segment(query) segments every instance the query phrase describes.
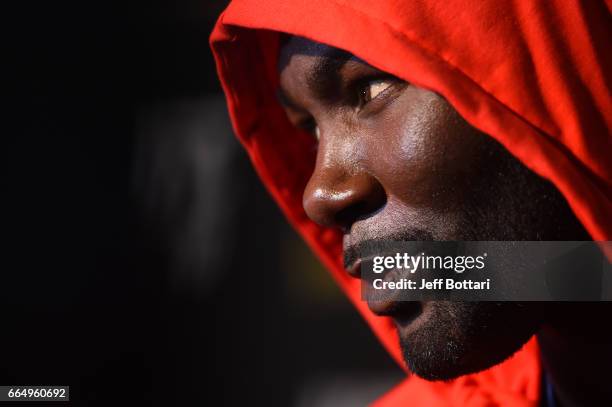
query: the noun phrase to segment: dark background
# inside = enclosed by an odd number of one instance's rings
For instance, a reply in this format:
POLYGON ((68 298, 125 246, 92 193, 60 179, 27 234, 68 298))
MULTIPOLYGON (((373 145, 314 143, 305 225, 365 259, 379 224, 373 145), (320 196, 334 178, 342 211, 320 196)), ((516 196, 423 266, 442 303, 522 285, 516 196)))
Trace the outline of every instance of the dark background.
POLYGON ((365 325, 286 223, 253 173, 248 160, 232 137, 208 44, 208 37, 225 1, 147 1, 62 3, 37 1, 10 5, 3 13, 6 108, 1 140, 0 228, 2 235, 0 298, 0 385, 71 385, 72 405, 113 405, 126 401, 136 405, 225 405, 254 404, 312 406, 364 405, 385 391, 402 376, 365 325))

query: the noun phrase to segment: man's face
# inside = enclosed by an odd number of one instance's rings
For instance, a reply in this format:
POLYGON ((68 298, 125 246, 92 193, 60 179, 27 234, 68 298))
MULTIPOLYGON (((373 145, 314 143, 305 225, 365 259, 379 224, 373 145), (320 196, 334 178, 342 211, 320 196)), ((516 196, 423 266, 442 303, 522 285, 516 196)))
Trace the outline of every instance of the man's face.
MULTIPOLYGON (((279 63, 282 102, 292 123, 312 133, 319 141, 315 168, 303 195, 303 205, 308 216, 317 223, 343 229, 345 254, 355 253, 353 249, 368 240, 582 240, 588 237, 568 208, 566 202, 552 185, 529 171, 494 140, 467 124, 445 99, 433 92, 409 84, 371 66, 346 52, 297 37, 291 37, 282 47, 279 63)), ((447 379, 486 368, 510 356, 535 333, 544 318, 543 307, 537 304, 503 303, 469 303, 431 301, 423 302, 369 303, 370 308, 377 314, 391 316, 396 323, 406 361, 413 372, 427 379, 447 379)), ((347 271, 358 260, 349 254, 346 259, 347 271)))

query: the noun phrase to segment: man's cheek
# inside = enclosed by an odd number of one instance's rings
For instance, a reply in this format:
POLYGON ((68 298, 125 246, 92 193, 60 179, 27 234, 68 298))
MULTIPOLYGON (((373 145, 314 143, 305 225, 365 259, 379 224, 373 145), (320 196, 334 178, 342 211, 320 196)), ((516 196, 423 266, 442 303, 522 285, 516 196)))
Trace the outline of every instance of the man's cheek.
POLYGON ((411 204, 432 207, 446 208, 457 203, 462 195, 479 175, 481 157, 479 144, 485 143, 484 136, 463 121, 448 103, 431 92, 426 95, 420 95, 418 103, 411 103, 404 107, 404 111, 395 112, 398 119, 388 130, 396 137, 390 141, 391 148, 387 157, 387 166, 384 172, 392 189, 411 204))
POLYGON ((456 198, 456 188, 465 181, 461 178, 465 174, 460 162, 449 162, 449 155, 445 154, 444 139, 439 133, 432 132, 430 128, 415 129, 412 123, 408 123, 406 127, 393 129, 398 136, 395 142, 391 143, 379 160, 381 182, 387 187, 388 192, 410 205, 432 207, 447 207, 448 203, 456 198))

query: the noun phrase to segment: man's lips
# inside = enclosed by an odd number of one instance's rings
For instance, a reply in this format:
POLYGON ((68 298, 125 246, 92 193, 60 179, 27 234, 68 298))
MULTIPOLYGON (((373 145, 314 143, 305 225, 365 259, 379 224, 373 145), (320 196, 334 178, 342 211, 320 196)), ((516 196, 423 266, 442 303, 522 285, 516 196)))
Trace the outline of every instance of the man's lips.
MULTIPOLYGON (((393 317, 396 313, 398 307, 400 292, 396 291, 383 295, 382 298, 376 298, 378 294, 370 282, 362 279, 362 284, 364 284, 365 294, 370 310, 377 315, 382 316, 389 316, 393 317)), ((381 276, 383 281, 392 281, 398 279, 401 273, 398 273, 398 270, 392 270, 381 276)))
MULTIPOLYGON (((368 305, 371 311, 380 316, 387 315, 387 312, 394 308, 393 301, 370 301, 369 298, 370 296, 368 292, 365 297, 368 298, 368 305)), ((368 260, 359 258, 346 268, 347 273, 354 278, 361 278, 361 264, 368 260)), ((373 289, 367 285, 365 288, 367 290, 373 289)), ((363 280, 361 284, 366 284, 363 280)))
POLYGON ((350 276, 356 278, 361 278, 361 265, 366 262, 371 261, 376 257, 381 255, 376 255, 378 256, 369 256, 355 259, 350 265, 345 267, 345 269, 350 276))
MULTIPOLYGON (((396 299, 400 295, 399 291, 393 296, 380 301, 376 301, 372 299, 372 295, 366 291, 366 295, 368 306, 372 312, 379 316, 388 316, 398 320, 412 319, 418 314, 421 309, 419 302, 413 301, 400 301, 396 299)), ((363 259, 359 258, 346 268, 347 273, 352 277, 357 278, 361 278, 361 265, 372 258, 368 257, 363 259)), ((399 270, 392 270, 385 275, 385 280, 401 277, 399 270)), ((365 290, 375 290, 368 283, 365 290)))
POLYGON ((361 267, 362 261, 361 259, 357 259, 350 265, 346 268, 347 273, 352 277, 355 278, 361 278, 361 267))

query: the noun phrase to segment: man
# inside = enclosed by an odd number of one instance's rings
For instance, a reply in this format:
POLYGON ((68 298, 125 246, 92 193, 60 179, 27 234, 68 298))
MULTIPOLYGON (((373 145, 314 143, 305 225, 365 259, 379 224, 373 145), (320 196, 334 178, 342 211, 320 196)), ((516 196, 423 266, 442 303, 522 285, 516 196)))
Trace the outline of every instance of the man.
POLYGON ((291 221, 321 257, 395 358, 403 358, 414 376, 380 401, 389 405, 581 405, 611 405, 608 367, 612 360, 612 332, 604 322, 611 308, 603 304, 404 302, 363 304, 359 299, 359 285, 347 275, 357 276, 355 248, 364 242, 386 240, 609 240, 612 235, 612 192, 610 75, 612 63, 606 39, 612 34, 609 9, 602 3, 545 3, 453 1, 339 2, 256 2, 244 0, 233 2, 219 20, 212 42, 234 125, 262 178, 291 221), (341 248, 347 257, 343 268, 341 248), (532 337, 538 334, 539 349, 532 337))

